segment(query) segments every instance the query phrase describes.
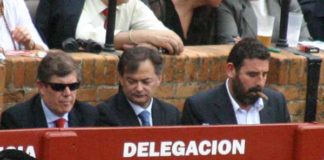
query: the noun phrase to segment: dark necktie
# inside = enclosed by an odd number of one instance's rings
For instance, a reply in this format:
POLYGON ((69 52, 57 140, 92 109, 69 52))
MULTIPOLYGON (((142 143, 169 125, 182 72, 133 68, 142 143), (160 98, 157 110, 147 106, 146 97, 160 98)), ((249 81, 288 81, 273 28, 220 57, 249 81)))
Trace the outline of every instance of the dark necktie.
POLYGON ((150 121, 150 113, 146 110, 145 110, 141 112, 138 116, 140 119, 142 123, 142 126, 151 126, 150 121))
POLYGON ((55 127, 60 128, 64 128, 65 120, 64 118, 60 118, 56 120, 55 123, 55 127))
POLYGON ((104 9, 101 13, 105 16, 104 28, 107 29, 107 18, 109 11, 108 13, 108 8, 104 9))

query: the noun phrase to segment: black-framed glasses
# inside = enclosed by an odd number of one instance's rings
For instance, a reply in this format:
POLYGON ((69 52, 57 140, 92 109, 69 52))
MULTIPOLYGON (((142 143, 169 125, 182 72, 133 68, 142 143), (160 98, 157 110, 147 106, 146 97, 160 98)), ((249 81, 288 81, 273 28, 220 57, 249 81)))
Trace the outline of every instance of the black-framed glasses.
POLYGON ((67 88, 65 87, 69 87, 70 90, 73 91, 79 88, 80 86, 80 82, 77 82, 69 84, 55 83, 48 82, 44 82, 44 84, 48 85, 55 91, 63 91, 67 88))

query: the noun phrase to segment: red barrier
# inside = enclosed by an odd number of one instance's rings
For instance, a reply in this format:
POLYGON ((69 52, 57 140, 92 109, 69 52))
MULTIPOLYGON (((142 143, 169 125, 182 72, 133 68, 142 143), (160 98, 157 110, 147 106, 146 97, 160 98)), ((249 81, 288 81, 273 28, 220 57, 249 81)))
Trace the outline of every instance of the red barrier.
POLYGON ((104 160, 109 159, 113 160, 126 159, 159 159, 163 160, 174 159, 184 159, 188 160, 195 159, 211 159, 226 160, 230 159, 241 160, 291 160, 295 159, 302 160, 320 160, 324 154, 324 125, 295 124, 278 124, 276 125, 264 125, 242 126, 233 125, 223 126, 160 127, 98 128, 79 128, 57 129, 10 130, 0 132, 0 142, 2 147, 14 146, 19 149, 33 155, 42 160, 104 160))

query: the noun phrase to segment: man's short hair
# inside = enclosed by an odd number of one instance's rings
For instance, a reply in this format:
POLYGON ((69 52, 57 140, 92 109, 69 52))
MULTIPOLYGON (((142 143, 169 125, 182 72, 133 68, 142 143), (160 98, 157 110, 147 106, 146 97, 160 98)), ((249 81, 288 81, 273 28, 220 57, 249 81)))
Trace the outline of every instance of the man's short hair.
POLYGON ((52 51, 48 51, 47 56, 44 57, 40 63, 38 67, 37 77, 39 81, 44 82, 49 82, 52 76, 64 77, 74 72, 76 72, 78 81, 80 82, 81 78, 80 77, 80 72, 78 67, 72 57, 60 50, 54 50, 52 51))
POLYGON ((270 58, 270 54, 267 49, 262 43, 257 40, 253 38, 244 38, 235 45, 228 56, 227 63, 233 63, 236 70, 238 70, 241 68, 242 64, 245 59, 253 59, 255 58, 263 60, 269 60, 270 58))
POLYGON ((126 49, 122 55, 118 64, 118 71, 120 75, 124 75, 124 73, 134 73, 138 70, 139 66, 140 63, 146 60, 150 60, 152 63, 153 64, 156 75, 160 75, 162 73, 163 63, 163 59, 157 50, 145 47, 133 47, 135 48, 126 49))

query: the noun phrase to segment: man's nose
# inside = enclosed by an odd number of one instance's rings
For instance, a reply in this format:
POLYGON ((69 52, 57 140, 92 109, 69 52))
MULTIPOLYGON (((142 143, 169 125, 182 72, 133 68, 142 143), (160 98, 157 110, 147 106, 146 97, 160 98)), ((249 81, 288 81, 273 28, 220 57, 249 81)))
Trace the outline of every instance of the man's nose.
POLYGON ((67 86, 66 86, 63 92, 64 95, 66 96, 71 94, 72 93, 69 87, 67 86))
POLYGON ((138 82, 136 86, 136 90, 138 91, 142 91, 143 89, 143 84, 140 82, 138 82))
POLYGON ((257 81, 257 85, 261 87, 264 87, 266 82, 267 76, 265 75, 260 74, 262 75, 258 76, 257 81))

